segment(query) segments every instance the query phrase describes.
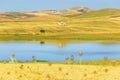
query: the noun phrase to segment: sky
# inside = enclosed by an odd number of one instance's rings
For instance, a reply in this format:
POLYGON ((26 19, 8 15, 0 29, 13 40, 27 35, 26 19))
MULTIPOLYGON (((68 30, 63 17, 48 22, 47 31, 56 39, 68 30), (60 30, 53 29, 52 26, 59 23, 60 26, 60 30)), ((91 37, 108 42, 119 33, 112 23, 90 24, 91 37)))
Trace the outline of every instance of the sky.
POLYGON ((0 12, 9 12, 13 11, 17 12, 26 11, 33 11, 48 10, 61 10, 77 6, 85 6, 90 8, 96 10, 107 8, 116 8, 120 9, 120 0, 0 0, 0 12))

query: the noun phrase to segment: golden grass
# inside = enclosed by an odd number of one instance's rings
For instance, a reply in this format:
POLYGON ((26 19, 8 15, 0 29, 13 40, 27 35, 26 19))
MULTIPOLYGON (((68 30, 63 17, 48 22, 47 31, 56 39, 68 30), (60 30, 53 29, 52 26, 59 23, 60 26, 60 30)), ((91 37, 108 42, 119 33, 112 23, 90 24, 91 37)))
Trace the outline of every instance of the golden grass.
MULTIPOLYGON (((0 40, 32 40, 51 39, 58 39, 56 40, 65 39, 70 40, 72 39, 81 41, 88 40, 99 40, 97 41, 105 40, 103 41, 107 40, 120 41, 120 36, 119 38, 120 32, 120 19, 118 13, 115 9, 116 14, 119 17, 114 17, 113 13, 110 13, 111 14, 107 16, 106 14, 104 15, 98 12, 93 13, 97 15, 92 15, 92 13, 87 13, 82 15, 76 15, 78 16, 73 15, 72 17, 68 16, 52 15, 44 15, 36 17, 22 19, 17 21, 18 20, 14 21, 0 21, 0 40), (62 22, 66 24, 64 25, 60 25, 57 23, 62 22), (46 33, 39 32, 42 30, 46 31, 44 32, 46 33), (102 16, 97 16, 100 15, 102 16), (90 14, 90 16, 88 15, 90 14), (24 36, 25 34, 25 38, 24 36)), ((109 13, 109 12, 105 11, 108 15, 109 13)), ((109 9, 107 10, 109 11, 109 9)), ((113 9, 112 11, 114 11, 113 9)))
MULTIPOLYGON (((46 19, 50 19, 48 17, 46 17, 41 18, 46 20, 46 21, 39 20, 37 21, 24 21, 24 20, 20 22, 21 21, 16 22, 12 21, 14 22, 7 21, 9 22, 0 22, 0 34, 33 34, 33 35, 37 34, 41 34, 40 31, 41 29, 45 30, 47 35, 65 34, 67 33, 68 34, 75 34, 73 33, 77 34, 86 33, 86 34, 93 33, 120 33, 120 19, 116 17, 114 19, 110 17, 100 17, 84 18, 72 17, 74 18, 68 17, 60 17, 59 15, 60 19, 56 17, 58 17, 59 16, 55 16, 53 15, 53 19, 49 20, 46 19), (57 23, 61 22, 61 21, 66 23, 66 25, 60 25, 57 23), (55 18, 57 19, 54 19, 55 18)), ((52 19, 52 16, 50 16, 51 17, 52 19)))
POLYGON ((0 80, 120 80, 120 65, 114 66, 106 65, 108 66, 96 65, 74 65, 76 64, 70 65, 63 64, 41 63, 5 63, 7 64, 3 63, 0 63, 0 80))

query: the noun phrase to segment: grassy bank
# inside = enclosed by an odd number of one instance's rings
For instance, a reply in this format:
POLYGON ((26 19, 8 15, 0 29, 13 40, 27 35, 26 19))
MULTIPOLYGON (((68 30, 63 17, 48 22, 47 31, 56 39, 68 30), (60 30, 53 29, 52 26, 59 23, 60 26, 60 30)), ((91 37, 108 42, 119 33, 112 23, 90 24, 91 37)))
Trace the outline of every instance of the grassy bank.
POLYGON ((59 41, 63 40, 68 41, 68 42, 73 40, 74 41, 114 41, 112 42, 116 41, 120 41, 120 35, 119 37, 120 34, 118 33, 97 33, 95 34, 92 33, 88 34, 61 34, 51 35, 47 34, 37 35, 23 34, 12 35, 0 34, 0 41, 12 41, 16 40, 17 42, 17 40, 30 41, 39 41, 54 40, 59 41))
MULTIPOLYGON (((24 64, 28 63, 32 63, 30 64, 35 63, 41 63, 48 64, 46 63, 51 64, 58 64, 71 65, 95 65, 108 66, 116 66, 120 65, 120 60, 94 60, 80 61, 72 61, 58 62, 51 62, 44 60, 37 60, 35 61, 26 61, 28 62, 24 61, 20 61, 14 62, 15 63, 19 64, 24 63, 22 64, 26 63, 24 64)), ((9 61, 0 61, 0 63, 6 64, 13 63, 13 62, 9 61)))

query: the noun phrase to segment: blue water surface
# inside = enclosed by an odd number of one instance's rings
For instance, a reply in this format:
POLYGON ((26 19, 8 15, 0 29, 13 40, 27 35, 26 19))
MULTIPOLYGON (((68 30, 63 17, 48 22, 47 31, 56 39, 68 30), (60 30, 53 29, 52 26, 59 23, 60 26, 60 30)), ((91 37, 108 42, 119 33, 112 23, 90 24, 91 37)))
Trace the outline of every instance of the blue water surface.
POLYGON ((22 61, 27 61, 25 60, 31 61, 33 55, 36 56, 37 61, 38 60, 45 60, 54 62, 55 61, 65 61, 66 56, 71 57, 69 56, 74 55, 76 61, 80 60, 79 52, 82 51, 83 53, 82 60, 100 60, 104 59, 104 56, 108 56, 109 59, 120 59, 120 43, 113 43, 109 44, 107 43, 91 42, 80 42, 65 44, 65 45, 61 47, 56 44, 53 43, 49 44, 44 44, 32 42, 0 42, 0 60, 10 60, 12 52, 13 53, 14 53, 17 60, 22 61))

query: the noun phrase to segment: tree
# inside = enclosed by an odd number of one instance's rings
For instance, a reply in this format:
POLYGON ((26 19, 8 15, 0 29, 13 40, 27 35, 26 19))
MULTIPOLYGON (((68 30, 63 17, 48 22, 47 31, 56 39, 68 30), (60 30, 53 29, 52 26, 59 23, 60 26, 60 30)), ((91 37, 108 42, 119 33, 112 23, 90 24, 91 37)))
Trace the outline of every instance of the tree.
POLYGON ((41 29, 40 31, 41 33, 45 33, 45 30, 41 29))

